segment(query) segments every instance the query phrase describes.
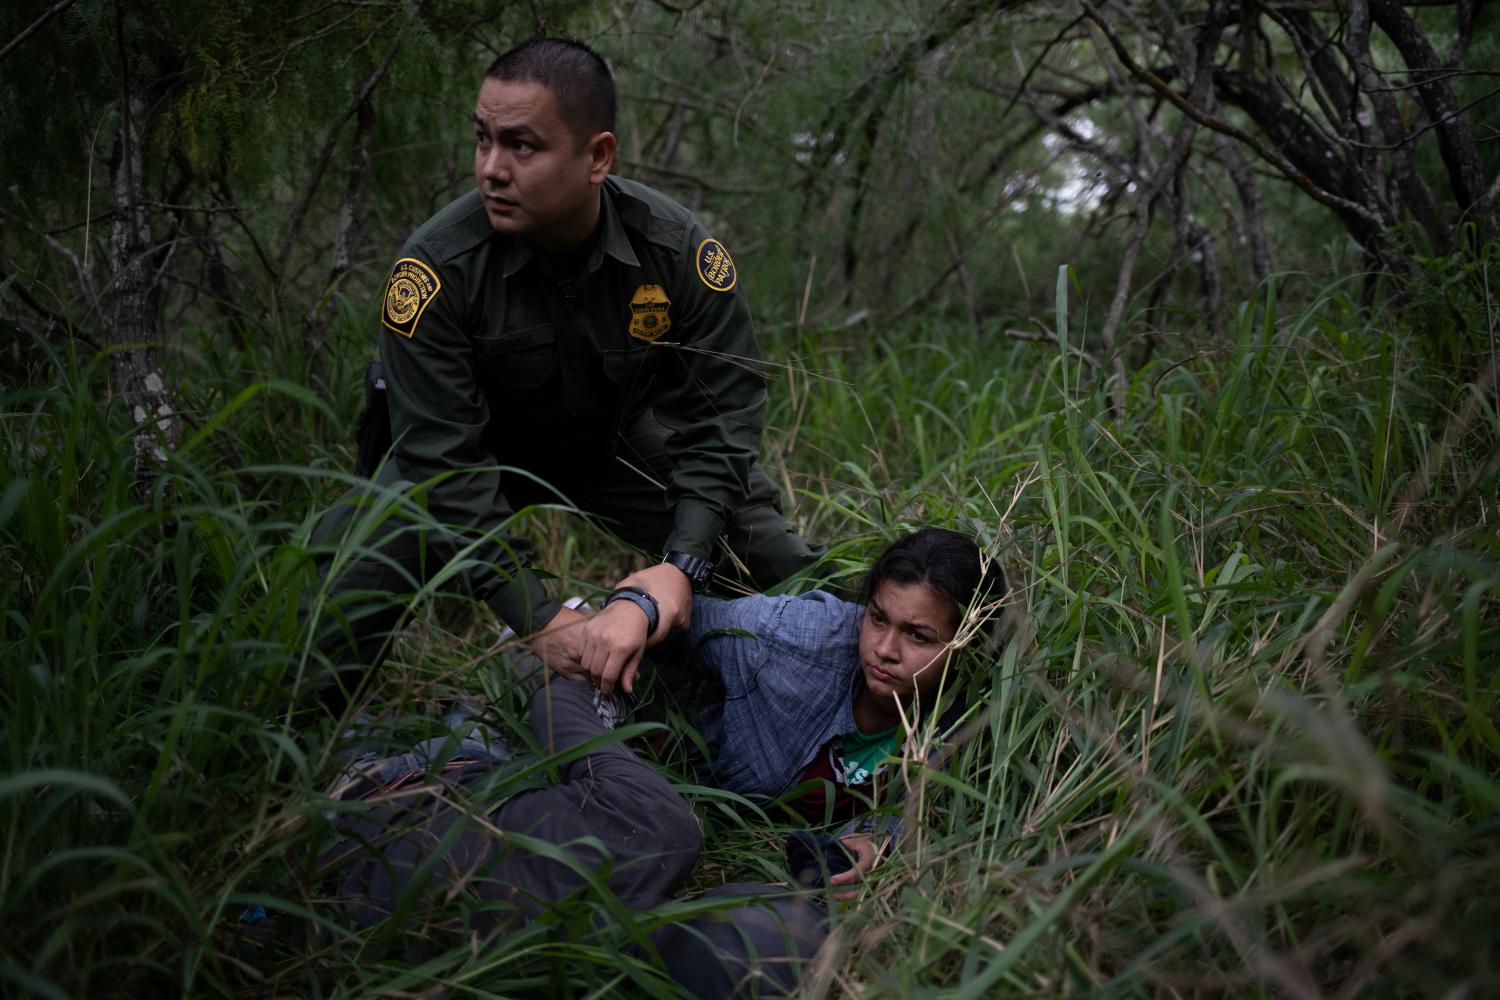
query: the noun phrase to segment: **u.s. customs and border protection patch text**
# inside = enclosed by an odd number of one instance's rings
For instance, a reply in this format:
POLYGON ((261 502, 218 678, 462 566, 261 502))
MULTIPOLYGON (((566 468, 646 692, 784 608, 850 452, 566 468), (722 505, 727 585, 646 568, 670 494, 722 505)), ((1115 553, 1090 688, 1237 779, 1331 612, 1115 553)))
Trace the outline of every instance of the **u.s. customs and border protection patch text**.
POLYGON ((712 238, 707 238, 699 244, 696 254, 696 266, 699 277, 708 287, 716 291, 728 292, 736 285, 737 275, 734 264, 728 252, 720 242, 712 238))
POLYGON ((666 333, 672 325, 669 314, 670 301, 660 285, 648 284, 638 286, 629 304, 630 314, 629 332, 632 337, 647 342, 654 342, 666 333))
POLYGON ((441 288, 441 284, 435 273, 427 264, 413 258, 403 258, 396 263, 389 279, 383 303, 382 322, 386 327, 407 338, 413 337, 422 314, 441 288))

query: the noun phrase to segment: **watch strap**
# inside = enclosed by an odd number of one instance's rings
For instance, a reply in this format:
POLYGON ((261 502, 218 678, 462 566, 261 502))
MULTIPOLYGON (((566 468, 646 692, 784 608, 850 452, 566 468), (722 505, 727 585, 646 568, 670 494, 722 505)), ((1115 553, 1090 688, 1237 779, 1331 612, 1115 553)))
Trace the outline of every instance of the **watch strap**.
POLYGON ((648 638, 655 633, 660 620, 659 607, 654 597, 642 588, 631 586, 621 586, 611 593, 604 603, 606 607, 617 601, 627 601, 639 607, 646 616, 648 625, 647 634, 648 638))
POLYGON ((680 570, 688 577, 693 594, 705 593, 712 578, 712 564, 708 559, 680 551, 668 551, 663 558, 663 563, 672 565, 680 570))

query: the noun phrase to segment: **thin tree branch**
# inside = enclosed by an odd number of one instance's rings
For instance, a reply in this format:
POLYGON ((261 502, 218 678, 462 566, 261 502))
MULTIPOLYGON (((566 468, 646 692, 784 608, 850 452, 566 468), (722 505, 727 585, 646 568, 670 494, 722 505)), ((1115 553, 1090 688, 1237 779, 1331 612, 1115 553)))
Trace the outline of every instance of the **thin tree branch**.
POLYGON ((79 259, 78 255, 52 236, 44 234, 44 239, 55 251, 72 265, 78 277, 80 287, 87 296, 91 304, 93 316, 97 318, 104 316, 104 309, 99 297, 99 293, 92 280, 85 262, 79 259))
POLYGON ((54 17, 73 4, 77 0, 61 0, 45 12, 35 21, 9 42, 0 51, 0 60, 2 60, 34 33, 42 27, 54 17))
POLYGON ((1116 56, 1128 71, 1160 94, 1192 120, 1205 127, 1233 138, 1252 149, 1258 156, 1275 167, 1306 193, 1321 203, 1359 217, 1379 231, 1385 231, 1385 221, 1365 206, 1327 191, 1315 183, 1280 151, 1268 146, 1257 137, 1223 120, 1207 114, 1172 89, 1154 73, 1136 62, 1114 29, 1099 13, 1093 4, 1084 0, 1083 5, 1091 20, 1100 26, 1116 56))
POLYGON ((1218 160, 1229 176, 1240 198, 1244 220, 1242 228, 1250 247, 1252 268, 1257 284, 1264 282, 1271 274, 1270 257, 1265 234, 1263 210, 1258 186, 1238 146, 1221 134, 1216 134, 1213 147, 1218 160))
POLYGON ((383 60, 361 86, 350 104, 332 124, 308 181, 292 210, 283 242, 274 270, 274 285, 278 290, 284 283, 287 267, 306 214, 316 191, 328 167, 345 124, 354 117, 361 105, 368 101, 375 88, 384 77, 400 47, 399 35, 383 60))
POLYGON ((34 296, 20 281, 18 275, 9 273, 0 264, 0 287, 12 292, 22 303, 44 321, 48 326, 66 331, 95 350, 103 349, 101 342, 73 326, 66 318, 53 311, 38 301, 34 296))
POLYGON ((360 240, 367 196, 371 153, 371 139, 377 120, 373 103, 367 100, 359 106, 344 199, 340 208, 340 221, 324 292, 306 317, 313 357, 317 359, 323 348, 323 343, 334 309, 334 296, 345 276, 351 270, 353 246, 360 240))
POLYGON ((1352 139, 1347 141, 1352 146, 1374 151, 1391 151, 1406 147, 1427 132, 1437 128, 1477 106, 1500 94, 1500 87, 1496 87, 1468 104, 1455 108, 1442 118, 1431 120, 1425 125, 1394 143, 1384 144, 1376 144, 1362 143, 1352 139))
POLYGON ((1019 100, 1029 83, 1033 75, 1043 64, 1054 47, 1084 19, 1082 14, 1069 22, 1044 46, 1042 51, 1029 67, 1014 89, 1010 100, 995 119, 1002 123, 1019 100))
POLYGON ((999 331, 1001 335, 1010 339, 1029 342, 1044 343, 1063 346, 1069 353, 1095 368, 1099 367, 1100 362, 1091 354, 1076 345, 1069 343, 1062 343, 1055 334, 1045 329, 1041 332, 1033 332, 1012 328, 1005 328, 999 331))

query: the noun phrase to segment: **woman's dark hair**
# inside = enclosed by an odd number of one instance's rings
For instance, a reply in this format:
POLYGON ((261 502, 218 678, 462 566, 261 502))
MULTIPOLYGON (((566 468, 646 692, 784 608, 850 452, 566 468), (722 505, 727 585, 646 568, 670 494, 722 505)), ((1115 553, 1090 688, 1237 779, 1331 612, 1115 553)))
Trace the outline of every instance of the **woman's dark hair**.
POLYGON ((498 57, 486 71, 486 77, 507 82, 528 82, 540 84, 552 93, 562 119, 572 131, 579 148, 595 133, 615 130, 617 97, 613 78, 605 60, 585 44, 569 38, 534 38, 517 45, 498 57))
POLYGON ((979 547, 973 538, 955 531, 927 526, 903 537, 892 544, 876 559, 869 572, 864 585, 864 603, 869 604, 880 584, 888 580, 903 585, 924 584, 953 602, 953 625, 955 629, 960 625, 964 614, 971 606, 984 606, 999 598, 1005 591, 1004 575, 998 560, 992 557, 984 567, 979 547))

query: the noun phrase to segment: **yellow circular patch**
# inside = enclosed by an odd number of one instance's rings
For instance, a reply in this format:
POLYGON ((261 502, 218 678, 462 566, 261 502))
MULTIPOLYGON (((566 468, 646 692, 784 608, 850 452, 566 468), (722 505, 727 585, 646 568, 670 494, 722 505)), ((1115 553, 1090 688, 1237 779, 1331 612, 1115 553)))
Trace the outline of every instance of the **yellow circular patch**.
POLYGON ((384 298, 382 321, 387 328, 406 338, 413 337, 422 314, 441 289, 441 283, 431 266, 414 258, 404 258, 397 261, 392 271, 384 298))
POLYGON ((699 244, 696 254, 697 273, 706 286, 716 291, 725 292, 729 291, 735 286, 737 279, 736 269, 728 252, 720 242, 712 238, 707 238, 699 244))
POLYGON ((415 318, 421 304, 421 294, 415 282, 406 277, 398 276, 390 284, 386 298, 386 308, 389 319, 395 324, 406 324, 415 318))

